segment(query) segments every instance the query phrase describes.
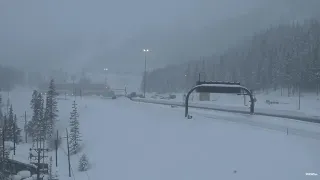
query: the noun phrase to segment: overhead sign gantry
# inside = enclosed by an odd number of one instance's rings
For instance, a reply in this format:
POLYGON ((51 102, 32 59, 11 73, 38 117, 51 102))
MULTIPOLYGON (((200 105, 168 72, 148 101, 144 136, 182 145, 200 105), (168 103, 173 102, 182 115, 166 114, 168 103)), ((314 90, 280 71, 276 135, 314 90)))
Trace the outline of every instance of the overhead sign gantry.
POLYGON ((196 86, 190 89, 186 97, 185 102, 185 117, 186 117, 190 119, 193 117, 188 114, 188 102, 190 94, 195 90, 200 93, 224 93, 242 95, 248 95, 250 98, 250 103, 251 101, 250 108, 250 113, 253 114, 254 112, 254 98, 252 92, 247 89, 246 87, 242 86, 241 86, 239 82, 229 82, 211 81, 197 81, 196 86))

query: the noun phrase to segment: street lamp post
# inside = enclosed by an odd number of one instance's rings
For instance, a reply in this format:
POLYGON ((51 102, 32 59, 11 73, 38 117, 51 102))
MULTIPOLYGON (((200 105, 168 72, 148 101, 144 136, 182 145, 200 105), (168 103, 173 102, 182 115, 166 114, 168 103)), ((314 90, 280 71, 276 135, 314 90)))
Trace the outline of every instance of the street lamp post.
POLYGON ((108 68, 104 68, 105 76, 105 85, 107 85, 107 74, 108 68))
POLYGON ((187 74, 183 75, 185 76, 185 91, 187 94, 188 90, 188 75, 187 74))
POLYGON ((146 71, 147 57, 147 52, 149 52, 149 49, 143 49, 143 50, 145 54, 144 69, 144 97, 145 99, 146 87, 146 71))

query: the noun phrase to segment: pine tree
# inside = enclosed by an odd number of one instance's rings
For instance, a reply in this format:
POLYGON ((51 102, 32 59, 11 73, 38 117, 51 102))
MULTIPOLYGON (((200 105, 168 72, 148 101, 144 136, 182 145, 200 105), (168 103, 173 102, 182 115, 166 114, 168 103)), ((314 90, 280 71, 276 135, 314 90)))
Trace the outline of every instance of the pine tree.
POLYGON ((32 137, 33 141, 35 138, 35 130, 36 120, 38 115, 37 114, 37 104, 38 92, 35 90, 34 89, 32 96, 32 98, 30 104, 31 108, 33 112, 32 118, 31 121, 29 121, 26 128, 27 134, 31 137, 32 137))
POLYGON ((0 159, 3 159, 3 149, 5 152, 4 156, 5 155, 4 159, 9 158, 9 153, 10 153, 9 149, 5 148, 4 150, 3 145, 3 140, 6 141, 6 139, 2 137, 6 137, 5 135, 6 133, 4 128, 3 128, 5 124, 6 118, 5 116, 2 116, 3 122, 3 124, 0 124, 0 157, 1 157, 0 159))
POLYGON ((3 123, 3 119, 2 106, 2 98, 0 93, 0 127, 3 123))
MULTIPOLYGON (((3 135, 4 131, 3 133, 3 128, 1 125, 0 130, 0 159, 4 158, 3 157, 3 149, 4 151, 3 146, 3 142, 2 144, 3 140, 3 135)), ((8 158, 9 154, 9 153, 6 149, 5 151, 5 158, 8 158)), ((1 160, 0 162, 1 164, 1 160)))
POLYGON ((44 106, 43 108, 44 101, 42 95, 36 91, 34 91, 32 97, 31 104, 30 102, 32 110, 33 108, 33 113, 32 120, 28 122, 27 128, 28 134, 33 138, 33 142, 35 142, 40 136, 44 136, 45 123, 44 118, 44 106))
MULTIPOLYGON (((0 157, 3 158, 2 155, 3 157, 3 146, 2 148, 3 142, 2 144, 3 138, 3 132, 4 128, 3 130, 4 122, 4 118, 2 112, 2 98, 0 93, 0 157)), ((1 180, 1 176, 0 178, 1 180)))
POLYGON ((38 129, 37 129, 39 132, 39 136, 43 138, 45 138, 46 126, 47 125, 46 122, 44 115, 44 101, 43 97, 39 92, 37 100, 38 102, 37 101, 38 105, 37 107, 38 113, 38 120, 37 118, 38 124, 38 129))
POLYGON ((45 119, 47 123, 47 128, 46 133, 47 131, 47 137, 50 139, 52 136, 54 131, 56 120, 57 122, 58 115, 58 111, 57 98, 58 94, 56 91, 55 86, 53 78, 50 82, 49 89, 47 93, 46 104, 45 115, 45 119))
POLYGON ((14 128, 13 126, 14 132, 14 137, 15 141, 17 144, 21 142, 22 142, 21 129, 18 127, 17 122, 17 117, 18 116, 14 115, 14 125, 13 123, 14 128))
POLYGON ((30 103, 31 109, 33 109, 34 111, 35 108, 38 96, 39 93, 35 90, 34 89, 32 96, 31 102, 30 103))
POLYGON ((9 111, 9 114, 7 120, 6 118, 5 130, 6 134, 5 132, 5 137, 7 141, 12 141, 13 143, 14 135, 14 119, 13 108, 11 104, 9 111))
POLYGON ((79 151, 81 138, 80 134, 79 123, 79 119, 78 121, 79 115, 77 111, 77 105, 75 101, 74 101, 72 105, 72 109, 73 109, 71 113, 70 120, 70 142, 69 142, 71 154, 75 154, 79 151))
POLYGON ((86 155, 84 154, 83 154, 80 159, 79 162, 78 170, 81 172, 86 171, 89 169, 90 165, 89 166, 89 161, 86 155))

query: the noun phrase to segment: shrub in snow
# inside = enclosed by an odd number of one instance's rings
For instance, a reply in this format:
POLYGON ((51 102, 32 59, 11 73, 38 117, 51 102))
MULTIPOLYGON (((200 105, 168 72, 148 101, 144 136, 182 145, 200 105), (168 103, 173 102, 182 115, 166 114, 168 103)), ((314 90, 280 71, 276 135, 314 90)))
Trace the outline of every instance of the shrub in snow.
POLYGON ((31 176, 31 172, 29 171, 21 171, 17 173, 19 174, 18 175, 22 177, 23 178, 27 178, 31 176))
POLYGON ((86 155, 84 154, 83 154, 80 159, 78 169, 79 171, 84 172, 82 171, 86 171, 88 170, 90 166, 89 165, 89 161, 86 155))

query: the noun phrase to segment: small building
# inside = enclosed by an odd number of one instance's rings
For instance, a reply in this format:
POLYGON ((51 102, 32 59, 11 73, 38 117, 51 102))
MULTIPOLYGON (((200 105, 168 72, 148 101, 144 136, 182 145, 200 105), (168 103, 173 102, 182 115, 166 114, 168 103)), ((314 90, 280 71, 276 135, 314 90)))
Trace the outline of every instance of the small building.
MULTIPOLYGON (((114 94, 114 92, 109 87, 104 84, 95 84, 91 83, 89 84, 69 83, 65 83, 63 84, 55 84, 56 90, 57 93, 65 95, 75 95, 80 96, 91 95, 113 96, 114 94)), ((46 93, 48 90, 48 86, 50 86, 47 83, 39 85, 38 90, 41 93, 46 93)))
POLYGON ((37 173, 37 166, 30 164, 25 163, 15 160, 9 159, 5 159, 4 163, 1 158, 0 160, 0 169, 4 168, 4 170, 3 174, 7 174, 8 175, 12 174, 16 174, 21 171, 30 171, 31 175, 32 175, 37 173))

